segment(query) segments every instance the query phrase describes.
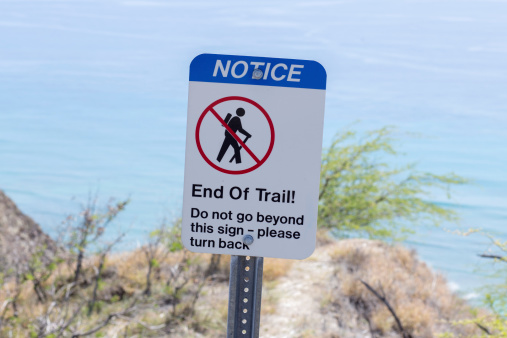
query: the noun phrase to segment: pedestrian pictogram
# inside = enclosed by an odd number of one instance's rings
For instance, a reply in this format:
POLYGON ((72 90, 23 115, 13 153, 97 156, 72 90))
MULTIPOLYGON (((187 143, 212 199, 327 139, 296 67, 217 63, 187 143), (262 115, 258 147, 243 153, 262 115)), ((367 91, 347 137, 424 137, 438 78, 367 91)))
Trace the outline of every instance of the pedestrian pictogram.
POLYGON ((258 103, 246 97, 232 96, 219 99, 209 105, 202 113, 196 125, 195 137, 197 147, 202 157, 210 166, 223 173, 235 175, 248 173, 260 167, 268 158, 273 148, 275 139, 275 130, 271 119, 267 111, 258 103))
POLYGON ((220 162, 230 146, 234 149, 234 154, 229 162, 235 160, 237 164, 241 163, 241 150, 247 141, 252 135, 243 129, 241 122, 241 117, 245 115, 245 109, 240 107, 236 111, 237 116, 233 117, 229 112, 225 118, 224 122, 226 122, 228 127, 224 134, 225 134, 225 138, 218 154, 217 161, 220 162), (246 137, 242 142, 241 139, 237 139, 237 131, 246 136, 246 137), (241 143, 241 146, 238 144, 241 143))

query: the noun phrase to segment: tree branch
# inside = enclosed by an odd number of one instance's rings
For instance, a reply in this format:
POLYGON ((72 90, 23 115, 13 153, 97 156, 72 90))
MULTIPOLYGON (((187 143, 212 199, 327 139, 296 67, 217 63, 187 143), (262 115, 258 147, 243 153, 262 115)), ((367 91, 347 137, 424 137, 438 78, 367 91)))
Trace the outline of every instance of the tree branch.
POLYGON ((484 326, 477 322, 475 324, 483 331, 488 335, 491 335, 491 332, 484 326))
MULTIPOLYGON (((54 331, 48 333, 50 334, 54 332, 58 332, 57 338, 62 336, 64 331, 71 325, 78 316, 82 309, 86 303, 84 302, 83 302, 77 307, 69 319, 61 326, 54 331)), ((67 316, 67 311, 66 314, 67 316)))
POLYGON ((366 282, 360 279, 359 279, 362 284, 380 300, 384 303, 394 318, 401 333, 403 338, 411 338, 410 334, 406 333, 399 318, 390 304, 385 297, 386 296, 382 296, 366 282))
POLYGON ((86 332, 82 333, 73 334, 72 337, 73 338, 77 338, 90 335, 97 332, 109 324, 110 321, 119 315, 119 313, 113 313, 108 316, 105 321, 100 324, 96 327, 86 332))
POLYGON ((499 260, 507 263, 507 257, 505 257, 497 255, 482 254, 478 254, 479 257, 484 258, 497 259, 499 260))
POLYGON ((108 315, 105 320, 94 328, 90 330, 83 333, 76 333, 72 334, 71 338, 77 338, 87 336, 93 334, 97 332, 109 324, 111 320, 112 320, 117 317, 122 316, 132 310, 137 302, 137 299, 134 299, 134 300, 130 306, 122 311, 114 313, 108 315))
POLYGON ((96 275, 94 281, 94 287, 92 295, 92 298, 89 303, 87 316, 90 317, 94 309, 97 298, 97 293, 101 276, 102 271, 105 263, 106 257, 113 247, 115 245, 121 241, 125 234, 126 233, 121 233, 116 240, 111 243, 105 248, 103 250, 101 254, 100 253, 99 265, 96 271, 96 275))

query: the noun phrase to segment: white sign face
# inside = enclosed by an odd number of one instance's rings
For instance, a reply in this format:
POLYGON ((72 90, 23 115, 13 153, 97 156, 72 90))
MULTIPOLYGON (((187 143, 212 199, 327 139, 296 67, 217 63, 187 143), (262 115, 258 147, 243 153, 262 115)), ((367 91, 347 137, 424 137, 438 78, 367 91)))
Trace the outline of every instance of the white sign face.
POLYGON ((322 66, 314 61, 227 55, 201 54, 191 62, 190 72, 182 228, 182 240, 185 247, 194 252, 251 256, 302 259, 310 256, 315 249, 325 96, 326 74, 322 66))

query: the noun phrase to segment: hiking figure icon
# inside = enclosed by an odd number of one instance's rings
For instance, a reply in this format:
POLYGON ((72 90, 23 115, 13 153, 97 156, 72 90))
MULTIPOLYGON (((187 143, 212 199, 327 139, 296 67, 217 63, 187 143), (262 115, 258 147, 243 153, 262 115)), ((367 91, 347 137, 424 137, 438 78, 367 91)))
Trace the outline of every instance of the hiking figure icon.
MULTIPOLYGON (((223 158, 229 147, 232 146, 234 150, 234 154, 229 162, 236 161, 236 165, 241 163, 241 157, 240 150, 243 148, 239 144, 237 140, 226 129, 225 133, 225 137, 216 160, 220 163, 223 158)), ((238 132, 246 136, 246 137, 242 143, 246 143, 248 139, 253 136, 243 129, 241 121, 241 117, 245 115, 245 111, 243 108, 239 108, 235 111, 237 116, 232 117, 229 113, 224 120, 228 126, 234 133, 238 132)))
POLYGON ((269 114, 260 104, 248 98, 239 96, 227 96, 216 100, 206 107, 200 115, 195 128, 195 144, 203 160, 217 171, 230 175, 242 175, 256 170, 268 160, 275 144, 275 129, 269 114), (255 134, 255 141, 244 144, 253 136, 249 133, 255 134), (225 128, 224 136, 221 135, 225 128), (225 161, 224 156, 229 156, 225 161), (229 151, 232 146, 233 151, 229 151))

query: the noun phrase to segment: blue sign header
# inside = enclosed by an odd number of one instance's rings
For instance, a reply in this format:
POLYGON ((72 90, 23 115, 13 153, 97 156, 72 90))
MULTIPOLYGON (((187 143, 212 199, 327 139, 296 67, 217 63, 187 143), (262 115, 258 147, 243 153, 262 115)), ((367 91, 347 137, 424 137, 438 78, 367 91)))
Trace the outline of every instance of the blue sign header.
POLYGON ((209 54, 201 54, 194 58, 190 66, 190 81, 223 83, 253 85, 287 87, 315 89, 326 90, 326 73, 324 67, 316 61, 272 58, 244 56, 209 54))

